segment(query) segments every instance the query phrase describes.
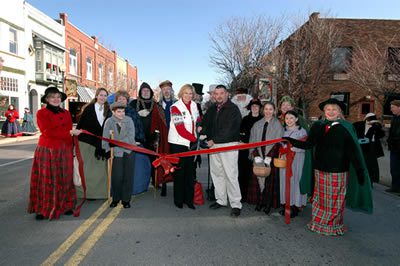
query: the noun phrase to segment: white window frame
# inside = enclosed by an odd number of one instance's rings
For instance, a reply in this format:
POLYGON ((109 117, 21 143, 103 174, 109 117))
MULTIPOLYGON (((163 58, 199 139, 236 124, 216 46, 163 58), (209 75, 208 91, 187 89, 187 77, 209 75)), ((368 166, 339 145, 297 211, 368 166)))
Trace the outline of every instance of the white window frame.
POLYGON ((104 66, 101 64, 99 64, 98 67, 98 80, 101 84, 103 81, 103 72, 104 66))
POLYGON ((87 57, 86 62, 86 79, 89 80, 93 80, 92 62, 92 59, 89 57, 87 57))
POLYGON ((78 59, 76 50, 72 49, 70 49, 69 58, 69 70, 70 74, 77 75, 78 71, 77 66, 77 61, 78 59))
POLYGON ((14 28, 10 27, 9 30, 9 52, 17 55, 18 53, 18 30, 14 28), (13 36, 15 37, 11 38, 11 34, 15 35, 13 36), (15 48, 15 52, 14 50, 15 48))

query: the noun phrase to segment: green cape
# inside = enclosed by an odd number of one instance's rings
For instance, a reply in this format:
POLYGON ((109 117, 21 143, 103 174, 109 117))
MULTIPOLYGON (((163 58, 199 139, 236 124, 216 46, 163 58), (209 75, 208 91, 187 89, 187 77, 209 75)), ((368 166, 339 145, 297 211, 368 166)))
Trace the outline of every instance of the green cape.
MULTIPOLYGON (((340 119, 338 121, 349 133, 352 137, 356 147, 356 156, 358 156, 361 163, 364 175, 364 184, 360 185, 358 182, 356 171, 352 163, 350 163, 350 173, 347 190, 346 197, 346 206, 355 209, 359 209, 367 212, 372 213, 373 209, 372 190, 370 179, 361 148, 360 146, 352 124, 350 122, 340 119)), ((307 194, 311 196, 313 195, 314 187, 314 173, 312 165, 312 156, 306 156, 301 180, 300 181, 300 190, 302 194, 307 194)), ((324 123, 321 121, 317 121, 314 123, 324 123)), ((311 150, 312 154, 315 151, 311 150)))

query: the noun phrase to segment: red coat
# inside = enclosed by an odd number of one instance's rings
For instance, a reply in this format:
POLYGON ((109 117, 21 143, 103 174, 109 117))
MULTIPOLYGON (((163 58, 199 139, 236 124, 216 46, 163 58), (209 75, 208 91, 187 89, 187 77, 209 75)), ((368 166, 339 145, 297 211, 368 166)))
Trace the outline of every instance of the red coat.
POLYGON ((38 145, 43 146, 50 148, 59 148, 61 144, 65 144, 72 147, 72 138, 70 134, 70 130, 72 129, 72 121, 71 116, 69 111, 62 109, 65 111, 58 113, 54 113, 46 108, 42 108, 37 113, 37 123, 40 130, 41 134, 38 145))
POLYGON ((8 122, 14 123, 18 118, 19 120, 19 113, 15 110, 8 110, 5 113, 5 117, 10 121, 8 122))

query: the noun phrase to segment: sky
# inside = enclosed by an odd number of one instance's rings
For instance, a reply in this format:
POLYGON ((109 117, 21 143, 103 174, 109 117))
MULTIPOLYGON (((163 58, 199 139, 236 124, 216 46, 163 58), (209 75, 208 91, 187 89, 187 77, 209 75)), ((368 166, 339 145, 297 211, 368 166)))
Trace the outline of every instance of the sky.
POLYGON ((329 17, 346 18, 400 19, 400 0, 394 0, 353 0, 274 0, 149 0, 143 1, 127 0, 28 0, 29 3, 52 18, 59 19, 59 13, 67 13, 69 21, 90 36, 96 35, 102 44, 109 49, 116 50, 119 55, 138 68, 138 74, 139 84, 144 81, 150 84, 152 88, 157 87, 160 82, 167 79, 172 81, 176 92, 183 84, 196 82, 204 84, 206 92, 210 84, 220 83, 223 77, 217 70, 210 65, 209 55, 211 51, 211 43, 209 37, 220 24, 233 17, 251 18, 258 15, 273 18, 301 16, 306 19, 313 12, 319 12, 323 15, 329 13, 329 17))

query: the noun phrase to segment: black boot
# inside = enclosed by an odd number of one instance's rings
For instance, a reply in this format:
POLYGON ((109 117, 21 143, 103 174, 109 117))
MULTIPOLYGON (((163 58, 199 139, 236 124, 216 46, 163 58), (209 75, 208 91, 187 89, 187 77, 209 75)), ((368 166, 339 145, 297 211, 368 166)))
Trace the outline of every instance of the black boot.
POLYGON ((163 183, 161 189, 161 194, 160 194, 162 197, 166 197, 167 193, 167 187, 166 183, 163 183))

